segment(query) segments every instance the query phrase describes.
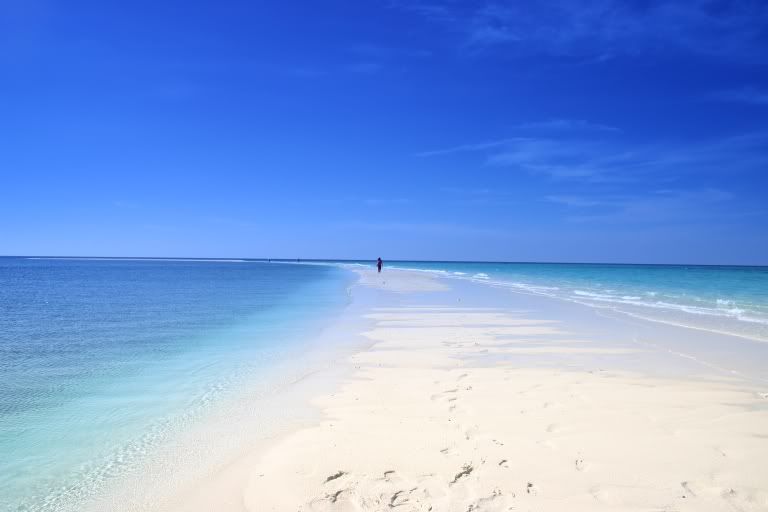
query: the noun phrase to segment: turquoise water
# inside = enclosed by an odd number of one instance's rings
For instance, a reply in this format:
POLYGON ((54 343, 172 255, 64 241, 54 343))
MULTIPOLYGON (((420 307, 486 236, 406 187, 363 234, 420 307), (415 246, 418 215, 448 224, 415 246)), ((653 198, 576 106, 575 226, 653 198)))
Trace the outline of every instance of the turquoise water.
POLYGON ((301 353, 308 338, 346 306, 350 273, 328 266, 280 265, 254 262, 87 260, 0 258, 0 483, 0 510, 61 510, 99 493, 105 484, 139 462, 147 453, 173 435, 199 422, 214 405, 231 397, 243 382, 256 382, 269 368, 301 353))
MULTIPOLYGON (((289 265, 250 261, 93 260, 0 258, 0 510, 78 510, 77 504, 100 494, 108 484, 142 463, 154 449, 201 422, 215 406, 237 397, 243 386, 269 386, 270 371, 306 352, 308 340, 347 306, 352 274, 340 268, 351 262, 328 262, 324 265, 289 265)), ((768 267, 738 267, 402 262, 385 262, 385 270, 395 267, 435 273, 443 278, 469 280, 516 292, 534 294, 611 310, 651 320, 768 341, 768 267)))
POLYGON ((472 280, 520 292, 542 295, 612 310, 650 320, 739 336, 768 342, 768 267, 583 264, 426 262, 398 261, 385 263, 387 267, 430 271, 447 278, 472 280))

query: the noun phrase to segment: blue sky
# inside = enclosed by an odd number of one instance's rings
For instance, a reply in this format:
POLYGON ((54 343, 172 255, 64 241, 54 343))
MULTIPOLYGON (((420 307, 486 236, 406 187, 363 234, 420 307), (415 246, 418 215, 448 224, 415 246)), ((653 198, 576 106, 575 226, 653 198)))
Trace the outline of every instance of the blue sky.
POLYGON ((146 256, 454 259, 528 261, 585 261, 768 264, 768 4, 762 1, 502 1, 414 0, 298 2, 96 1, 2 0, 0 14, 0 254, 146 256))

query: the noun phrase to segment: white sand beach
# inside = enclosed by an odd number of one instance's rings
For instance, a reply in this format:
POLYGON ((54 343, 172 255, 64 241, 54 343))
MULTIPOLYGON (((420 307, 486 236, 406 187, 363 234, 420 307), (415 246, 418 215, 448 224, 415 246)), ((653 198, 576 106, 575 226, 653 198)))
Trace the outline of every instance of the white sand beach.
POLYGON ((313 397, 320 420, 258 444, 176 501, 177 510, 288 511, 499 511, 503 510, 722 511, 768 511, 768 388, 759 381, 721 370, 703 359, 616 338, 569 331, 568 322, 540 316, 540 311, 516 307, 531 299, 518 296, 512 308, 495 298, 470 297, 450 284, 423 273, 388 271, 380 275, 364 270, 353 294, 367 295, 364 336, 371 346, 344 359, 349 369, 335 390, 313 397))

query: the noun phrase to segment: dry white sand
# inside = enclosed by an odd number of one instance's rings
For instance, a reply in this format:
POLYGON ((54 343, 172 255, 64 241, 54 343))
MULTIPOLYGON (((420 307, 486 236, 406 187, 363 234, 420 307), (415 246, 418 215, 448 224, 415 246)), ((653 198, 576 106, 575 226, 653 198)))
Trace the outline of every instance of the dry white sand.
MULTIPOLYGON (((435 278, 428 273, 385 270, 382 274, 364 270, 352 296, 364 295, 363 306, 350 309, 343 328, 329 335, 348 336, 363 329, 369 347, 287 389, 287 396, 256 400, 229 421, 234 430, 252 434, 244 443, 223 426, 212 433, 217 441, 195 455, 202 476, 177 483, 163 481, 164 472, 151 473, 110 501, 97 503, 91 510, 207 512, 328 511, 594 511, 768 511, 768 390, 710 364, 676 377, 660 378, 658 372, 639 372, 655 358, 653 345, 621 342, 583 332, 567 332, 562 316, 510 309, 492 295, 472 301, 454 289, 451 281, 435 278), (263 420, 312 395, 319 414, 291 429, 260 429, 263 420), (208 452, 229 445, 228 455, 208 452), (363 311, 368 320, 349 318, 363 311)), ((661 350, 665 369, 692 361, 661 350)))
MULTIPOLYGON (((324 420, 280 439, 248 463, 243 494, 229 497, 229 506, 217 510, 284 511, 466 511, 497 510, 753 511, 768 510, 768 398, 745 382, 721 379, 663 379, 605 369, 605 356, 630 357, 634 349, 614 347, 569 336, 552 319, 535 319, 514 311, 457 307, 388 307, 372 311, 373 329, 364 334, 375 343, 371 349, 352 356, 356 371, 335 394, 316 398, 324 420), (521 368, 521 356, 551 357, 571 353, 600 356, 601 365, 589 371, 552 367, 521 368)), ((365 272, 361 284, 404 293, 420 289, 444 289, 442 284, 428 277, 387 271, 381 275, 365 272)))

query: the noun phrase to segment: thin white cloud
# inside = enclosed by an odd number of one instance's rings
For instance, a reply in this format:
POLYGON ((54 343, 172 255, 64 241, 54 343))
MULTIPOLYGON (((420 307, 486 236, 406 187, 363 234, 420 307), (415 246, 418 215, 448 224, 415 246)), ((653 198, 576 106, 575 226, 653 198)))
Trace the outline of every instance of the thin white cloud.
POLYGON ((338 226, 345 229, 363 229, 367 231, 380 231, 443 236, 474 236, 507 238, 510 234, 508 230, 502 229, 456 223, 440 222, 429 222, 410 221, 406 222, 345 222, 338 226))
POLYGON ((768 22, 768 7, 765 2, 751 1, 714 2, 707 0, 672 0, 641 2, 628 2, 624 0, 569 0, 513 2, 486 1, 482 2, 463 2, 451 0, 392 2, 392 6, 417 14, 432 22, 441 24, 452 32, 463 35, 465 45, 480 47, 504 46, 522 53, 542 53, 567 56, 637 54, 650 51, 665 52, 678 50, 691 53, 727 56, 742 59, 763 58, 766 46, 765 39, 768 22))
POLYGON ((455 23, 457 20, 457 15, 456 4, 452 2, 446 2, 442 0, 425 1, 417 0, 391 0, 389 4, 390 8, 395 8, 417 14, 433 22, 448 23, 455 23))
POLYGON ((662 222, 668 224, 694 222, 704 222, 711 219, 721 220, 724 216, 734 215, 731 205, 736 196, 729 191, 716 188, 703 188, 686 190, 660 190, 642 195, 595 199, 593 205, 589 205, 591 197, 573 197, 569 207, 582 208, 588 206, 599 206, 603 210, 599 213, 583 213, 568 216, 567 221, 583 223, 593 222, 610 223, 657 223, 662 222))
POLYGON ((347 70, 353 73, 362 74, 374 74, 380 72, 384 68, 384 64, 379 62, 360 62, 349 65, 347 68, 347 70))
POLYGON ((577 207, 581 208, 588 207, 601 206, 607 203, 603 200, 599 200, 587 197, 583 197, 570 195, 550 195, 545 198, 547 201, 573 207, 577 207))
POLYGON ((452 154, 457 153, 483 151, 506 146, 518 140, 522 140, 524 139, 512 138, 482 142, 474 144, 470 144, 460 145, 436 150, 424 151, 419 153, 415 156, 424 157, 428 157, 452 154))
POLYGON ((367 205, 372 206, 399 205, 406 204, 413 202, 409 199, 405 198, 399 198, 368 198, 362 199, 362 202, 367 205))
POLYGON ((315 78, 325 76, 329 74, 329 70, 313 67, 296 67, 288 70, 288 74, 301 78, 315 78))
POLYGON ((617 133, 623 131, 616 127, 604 124, 590 122, 585 120, 573 119, 551 119, 553 120, 524 123, 518 125, 514 128, 520 129, 550 131, 575 132, 593 131, 598 132, 613 132, 617 133))
POLYGON ((366 197, 349 196, 345 197, 327 197, 319 198, 318 202, 326 204, 332 204, 336 205, 343 204, 356 203, 371 206, 396 205, 402 205, 412 203, 413 199, 402 197, 366 197))
POLYGON ((371 60, 388 60, 396 58, 426 58, 432 55, 431 51, 424 49, 418 49, 367 43, 360 43, 350 47, 349 50, 352 54, 371 60))
POLYGON ((750 87, 745 88, 721 91, 713 93, 708 96, 708 99, 719 101, 741 103, 768 106, 768 90, 764 90, 750 87))
POLYGON ((423 157, 440 157, 462 152, 478 154, 481 164, 541 175, 560 180, 578 180, 592 182, 629 182, 652 179, 659 183, 673 181, 686 174, 698 175, 756 171, 760 171, 768 167, 768 132, 756 132, 721 139, 700 141, 695 143, 658 145, 633 144, 603 136, 599 133, 586 133, 576 137, 560 137, 548 136, 508 138, 481 143, 461 145, 445 149, 420 153, 423 157))
POLYGON ((510 132, 518 132, 524 135, 470 144, 466 144, 445 148, 420 152, 416 156, 425 157, 444 155, 455 153, 485 151, 491 149, 509 147, 516 145, 542 143, 541 135, 545 134, 550 136, 566 134, 577 136, 590 132, 615 133, 621 133, 621 129, 616 127, 584 120, 560 118, 541 121, 527 122, 514 125, 510 128, 510 132))
POLYGON ((483 188, 461 187, 452 186, 448 187, 441 187, 439 191, 450 194, 457 194, 479 196, 485 196, 489 195, 493 193, 492 189, 488 188, 483 188))

